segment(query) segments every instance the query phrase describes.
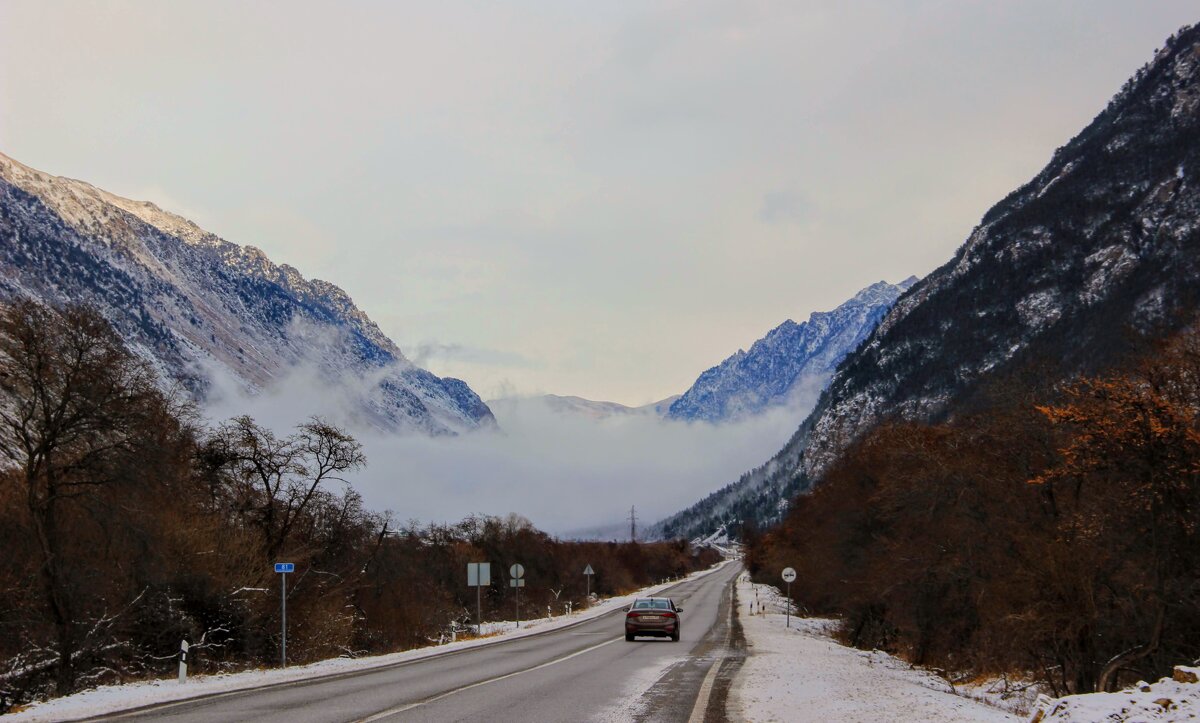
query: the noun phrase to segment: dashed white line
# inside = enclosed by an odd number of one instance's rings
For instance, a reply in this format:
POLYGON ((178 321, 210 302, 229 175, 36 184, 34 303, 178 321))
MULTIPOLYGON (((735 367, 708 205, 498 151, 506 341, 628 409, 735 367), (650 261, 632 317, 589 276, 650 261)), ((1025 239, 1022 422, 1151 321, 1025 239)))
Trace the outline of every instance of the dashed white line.
POLYGON ((423 700, 390 708, 358 721, 355 723, 372 723, 400 713, 430 704, 461 692, 549 667, 622 640, 621 636, 536 666, 460 687, 423 700))

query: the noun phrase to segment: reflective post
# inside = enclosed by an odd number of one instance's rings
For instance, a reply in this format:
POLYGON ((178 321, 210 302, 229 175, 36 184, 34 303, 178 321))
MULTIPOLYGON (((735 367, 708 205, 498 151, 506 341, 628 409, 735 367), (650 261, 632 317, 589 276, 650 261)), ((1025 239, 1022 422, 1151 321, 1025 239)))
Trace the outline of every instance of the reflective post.
POLYGON ((178 681, 181 685, 186 682, 187 674, 187 656, 189 648, 189 644, 186 639, 181 641, 178 676, 178 681))

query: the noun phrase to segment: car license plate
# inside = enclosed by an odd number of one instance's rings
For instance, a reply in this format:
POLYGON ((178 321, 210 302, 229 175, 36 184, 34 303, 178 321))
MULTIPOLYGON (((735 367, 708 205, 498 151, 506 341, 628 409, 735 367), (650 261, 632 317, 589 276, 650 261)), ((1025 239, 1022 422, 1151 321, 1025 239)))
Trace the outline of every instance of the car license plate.
POLYGON ((644 621, 658 621, 664 619, 659 615, 641 615, 640 619, 644 621))

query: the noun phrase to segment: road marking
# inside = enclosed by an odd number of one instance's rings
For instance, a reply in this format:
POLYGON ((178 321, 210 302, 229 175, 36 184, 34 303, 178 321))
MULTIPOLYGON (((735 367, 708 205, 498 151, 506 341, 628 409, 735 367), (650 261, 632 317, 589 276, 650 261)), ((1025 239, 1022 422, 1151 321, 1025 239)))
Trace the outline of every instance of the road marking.
POLYGON ((379 712, 369 717, 356 721, 356 723, 371 723, 401 713, 436 702, 461 692, 549 667, 622 640, 623 636, 580 650, 566 656, 549 661, 539 665, 457 688, 424 700, 399 706, 379 712))
MULTIPOLYGON (((728 650, 729 640, 732 630, 727 631, 725 643, 721 649, 722 653, 713 663, 703 681, 695 704, 688 719, 688 723, 703 723, 715 680, 725 657, 724 651, 728 650)), ((731 604, 733 597, 733 592, 731 588, 731 604)))
POLYGON ((712 688, 723 658, 717 658, 713 663, 703 681, 695 704, 687 722, 689 723, 703 723, 709 700, 711 696, 712 688))

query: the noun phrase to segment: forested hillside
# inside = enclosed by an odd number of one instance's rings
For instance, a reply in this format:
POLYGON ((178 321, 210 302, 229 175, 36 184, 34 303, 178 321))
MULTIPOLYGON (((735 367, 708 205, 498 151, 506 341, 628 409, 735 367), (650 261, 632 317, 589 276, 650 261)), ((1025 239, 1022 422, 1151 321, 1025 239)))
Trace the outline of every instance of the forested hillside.
POLYGON ((806 612, 844 616, 844 638, 854 645, 903 653, 914 662, 960 672, 1032 676, 1060 695, 1108 690, 1140 680, 1153 681, 1200 657, 1200 333, 1190 330, 1107 373, 1056 385, 1034 364, 982 390, 972 408, 943 423, 893 421, 873 428, 839 459, 812 494, 797 497, 783 523, 763 535, 749 534, 747 565, 762 582, 776 583, 780 568, 791 566, 799 572, 791 593, 806 612))

